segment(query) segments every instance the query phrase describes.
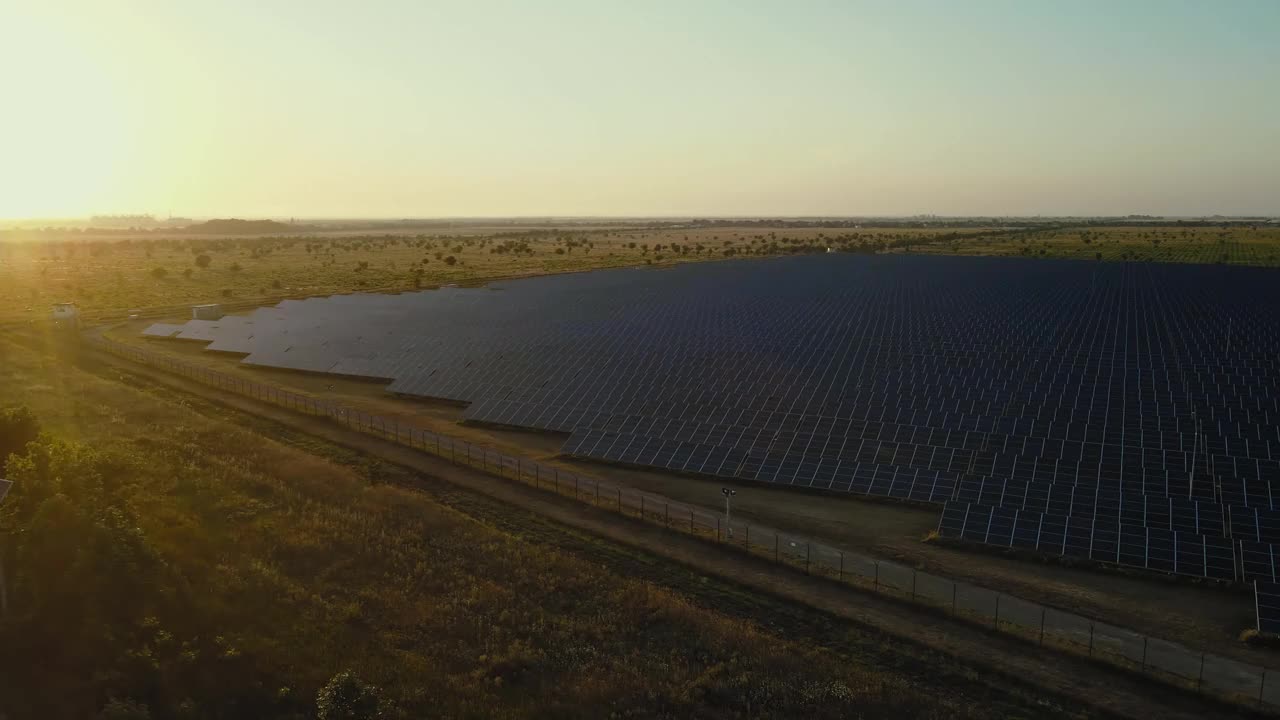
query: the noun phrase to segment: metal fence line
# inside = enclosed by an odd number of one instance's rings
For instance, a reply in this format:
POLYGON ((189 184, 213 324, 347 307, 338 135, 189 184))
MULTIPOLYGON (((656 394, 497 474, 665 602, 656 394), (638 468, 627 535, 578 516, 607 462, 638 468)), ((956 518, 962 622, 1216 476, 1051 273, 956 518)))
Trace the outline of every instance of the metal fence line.
POLYGON ((164 370, 201 383, 307 414, 329 418, 336 423, 430 454, 457 465, 470 467, 606 510, 733 547, 748 554, 850 586, 937 610, 953 617, 1034 643, 1104 662, 1174 686, 1280 714, 1280 683, 1268 682, 1269 669, 1212 654, 978 586, 919 571, 903 565, 844 550, 757 525, 753 534, 749 522, 735 520, 726 527, 721 514, 651 493, 565 471, 525 458, 515 457, 426 430, 400 426, 396 419, 375 415, 219 372, 160 353, 98 336, 88 336, 84 341, 118 357, 164 370))

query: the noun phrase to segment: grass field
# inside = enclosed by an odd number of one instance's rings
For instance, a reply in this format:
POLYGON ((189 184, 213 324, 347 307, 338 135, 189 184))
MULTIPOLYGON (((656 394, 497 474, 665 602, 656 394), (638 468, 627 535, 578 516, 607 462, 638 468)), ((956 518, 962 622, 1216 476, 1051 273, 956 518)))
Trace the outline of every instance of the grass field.
POLYGON ((436 495, 431 481, 349 451, 181 398, 107 370, 83 370, 44 353, 0 340, 0 384, 9 389, 4 401, 32 408, 48 434, 7 468, 15 487, 0 512, 0 535, 9 581, 9 614, 0 623, 0 712, 11 719, 89 717, 111 705, 101 717, 160 717, 309 717, 320 685, 346 668, 379 687, 396 709, 386 717, 986 717, 1072 716, 1017 691, 996 691, 961 668, 923 667, 921 658, 846 626, 830 637, 798 637, 711 609, 695 598, 713 586, 672 566, 662 573, 666 587, 620 575, 599 561, 620 555, 606 542, 569 534, 525 513, 461 499, 455 489, 436 495))

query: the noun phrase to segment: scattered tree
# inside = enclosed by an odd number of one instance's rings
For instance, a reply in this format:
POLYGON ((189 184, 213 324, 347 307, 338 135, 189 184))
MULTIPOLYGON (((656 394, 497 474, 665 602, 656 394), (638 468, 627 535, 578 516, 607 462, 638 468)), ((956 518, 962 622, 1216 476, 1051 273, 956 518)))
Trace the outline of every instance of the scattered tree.
POLYGON ((317 720, 373 720, 384 717, 384 702, 379 689, 366 683, 349 671, 345 671, 334 676, 317 694, 317 720))

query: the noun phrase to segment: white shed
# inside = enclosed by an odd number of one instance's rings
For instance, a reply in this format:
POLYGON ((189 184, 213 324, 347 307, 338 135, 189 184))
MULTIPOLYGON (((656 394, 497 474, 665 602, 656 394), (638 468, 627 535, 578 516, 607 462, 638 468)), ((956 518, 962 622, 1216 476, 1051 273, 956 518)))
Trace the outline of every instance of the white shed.
POLYGON ((75 326, 79 325, 80 313, 78 306, 74 303, 57 303, 52 306, 52 318, 56 325, 66 325, 75 326))

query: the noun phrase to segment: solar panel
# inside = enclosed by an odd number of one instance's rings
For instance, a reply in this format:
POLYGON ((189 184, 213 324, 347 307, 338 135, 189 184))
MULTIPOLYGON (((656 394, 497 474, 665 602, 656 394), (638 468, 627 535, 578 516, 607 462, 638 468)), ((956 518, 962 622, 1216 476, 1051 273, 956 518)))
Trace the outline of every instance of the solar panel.
POLYGON ((181 324, 154 323, 141 332, 144 337, 157 338, 171 338, 184 330, 185 326, 181 324))
POLYGON ((1270 636, 1280 635, 1280 584, 1263 581, 1254 581, 1257 624, 1256 627, 1259 633, 1270 636))

